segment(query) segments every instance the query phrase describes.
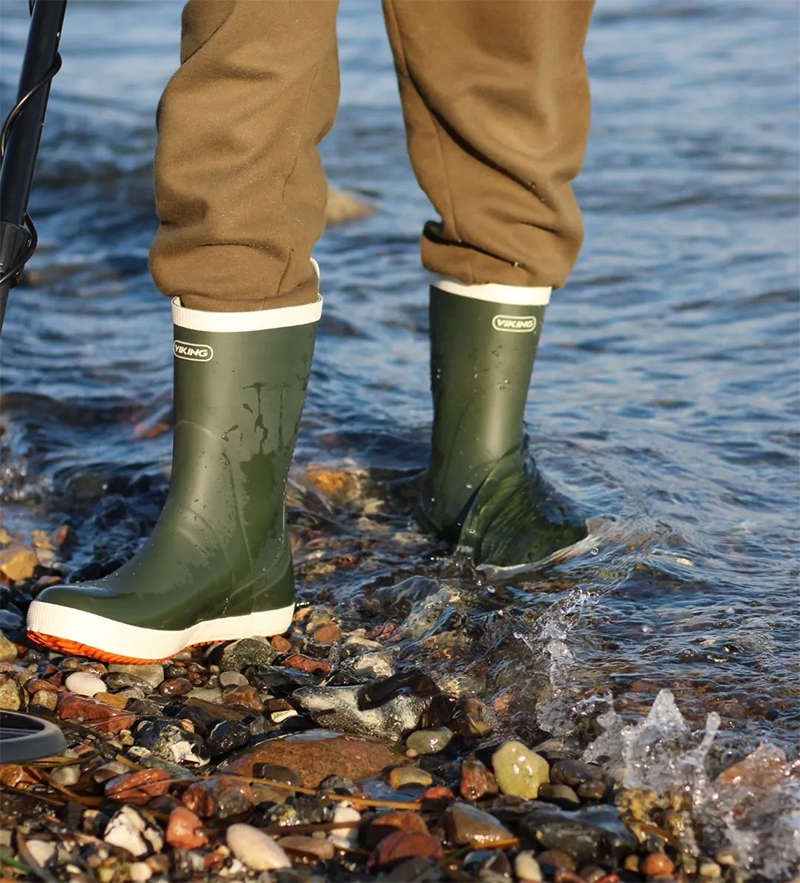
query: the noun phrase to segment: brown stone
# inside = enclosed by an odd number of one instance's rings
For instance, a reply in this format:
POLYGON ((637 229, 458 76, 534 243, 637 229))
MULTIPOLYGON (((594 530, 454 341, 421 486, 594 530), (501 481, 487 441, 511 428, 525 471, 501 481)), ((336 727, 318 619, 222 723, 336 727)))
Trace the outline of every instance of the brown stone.
POLYGON ((293 648, 291 642, 282 635, 278 635, 271 638, 270 642, 273 649, 282 654, 291 652, 293 648))
POLYGON ((143 805, 149 802, 151 798, 165 794, 170 790, 170 775, 162 769, 145 769, 129 774, 125 774, 109 779, 104 788, 106 796, 124 803, 143 805))
POLYGON ((118 709, 124 709, 128 700, 126 696, 104 692, 99 692, 93 698, 118 709))
POLYGON ((0 570, 9 580, 16 581, 32 579, 35 569, 40 563, 35 551, 24 546, 13 545, 0 551, 0 570))
POLYGON ((333 623, 327 623, 317 628, 313 633, 312 638, 317 644, 326 645, 331 645, 336 643, 342 638, 342 632, 339 626, 333 623))
POLYGON ((50 540, 53 547, 58 548, 71 542, 74 538, 74 533, 68 524, 63 524, 50 533, 50 540))
POLYGON ((164 840, 171 846, 187 849, 194 849, 204 846, 209 842, 208 838, 202 830, 202 821, 197 815, 184 806, 177 806, 170 813, 164 840))
POLYGON ((495 776, 483 763, 475 759, 469 759, 462 762, 459 791, 462 797, 467 800, 473 802, 480 800, 484 796, 498 794, 498 788, 495 776))
POLYGON ((176 677, 165 680, 158 686, 158 694, 168 697, 186 695, 192 691, 193 685, 189 679, 184 677, 176 677))
POLYGON ((392 865, 409 858, 418 857, 440 861, 443 857, 443 851, 441 843, 437 837, 427 834, 397 830, 380 841, 368 859, 367 867, 371 871, 392 865))
POLYGON ((299 774, 305 787, 316 788, 323 779, 334 774, 349 778, 357 782, 380 773, 387 767, 403 761, 402 757, 384 744, 353 736, 342 735, 322 730, 314 730, 266 742, 257 746, 238 759, 225 766, 223 772, 253 777, 254 764, 275 764, 288 767, 299 774))
POLYGON ((419 798, 425 809, 431 811, 453 802, 456 798, 453 792, 448 786, 435 786, 426 790, 419 798))
POLYGON ((247 811, 252 807, 254 800, 252 790, 245 780, 226 775, 196 782, 183 793, 182 802, 191 811, 204 818, 227 818, 247 811))
POLYGON ((33 694, 32 700, 32 704, 41 708, 45 708, 51 711, 55 710, 57 705, 58 697, 57 693, 44 690, 40 690, 33 694))
POLYGON ((773 787, 781 783, 787 777, 787 762, 786 755, 778 748, 767 745, 762 745, 749 755, 720 774, 715 781, 716 786, 742 786, 754 788, 762 788, 773 787))
POLYGON ((41 691, 58 692, 58 686, 47 680, 38 677, 34 677, 25 681, 25 689, 32 694, 41 691))
POLYGON ((12 789, 19 790, 24 790, 32 785, 39 784, 39 780, 31 776, 23 766, 14 764, 0 764, 0 783, 12 789))
POLYGON ((675 866, 671 859, 664 853, 660 852, 648 854, 640 863, 640 872, 649 877, 671 877, 675 870, 675 866))
POLYGON ((327 861, 333 858, 335 853, 334 844, 329 840, 309 836, 295 835, 290 835, 277 840, 280 847, 291 854, 316 861, 327 861))
POLYGON ((293 668, 312 673, 319 672, 325 674, 330 671, 330 663, 326 660, 315 659, 301 654, 294 654, 286 659, 283 664, 288 667, 293 668))
POLYGON ((136 721, 136 716, 131 713, 125 712, 99 701, 68 692, 60 694, 57 710, 58 717, 63 720, 75 720, 89 723, 93 729, 100 733, 109 734, 119 733, 122 729, 130 729, 136 721))
POLYGON ((366 837, 366 846, 371 849, 378 845, 380 841, 390 834, 399 830, 408 833, 414 833, 428 835, 430 832, 424 820, 418 813, 409 811, 393 811, 382 813, 377 816, 367 830, 366 837))
POLYGON ((503 844, 508 844, 515 839, 513 834, 492 815, 466 803, 457 802, 447 808, 445 815, 445 823, 450 837, 453 842, 460 845, 469 845, 477 849, 490 848, 503 844))
POLYGON ((234 706, 247 709, 258 712, 263 711, 264 704, 258 692, 254 687, 247 685, 242 685, 226 689, 223 693, 221 699, 222 704, 228 706, 234 706))
POLYGON ((537 860, 542 869, 546 874, 551 875, 558 871, 575 872, 577 867, 575 862, 572 857, 563 851, 553 849, 544 851, 537 856, 537 860))

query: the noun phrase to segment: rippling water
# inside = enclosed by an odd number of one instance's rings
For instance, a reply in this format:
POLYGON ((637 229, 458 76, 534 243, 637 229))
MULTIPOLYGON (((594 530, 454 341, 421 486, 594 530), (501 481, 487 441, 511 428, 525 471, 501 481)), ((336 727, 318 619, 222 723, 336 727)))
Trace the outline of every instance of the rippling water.
MULTIPOLYGON (((737 758, 766 738, 793 753, 800 728, 798 664, 800 365, 798 294, 798 47, 800 8, 794 2, 605 2, 597 9, 587 51, 595 97, 591 142, 577 191, 586 216, 587 243, 568 287, 556 295, 549 311, 528 408, 536 459, 551 478, 599 515, 615 517, 614 536, 592 553, 537 577, 492 588, 436 556, 410 522, 403 478, 424 467, 428 432, 426 276, 418 264, 417 236, 431 210, 412 182, 391 62, 377 4, 350 1, 343 4, 340 27, 343 96, 337 127, 324 145, 324 162, 334 185, 359 193, 378 210, 373 217, 328 231, 318 247, 326 305, 295 474, 292 510, 303 596, 330 595, 355 622, 405 616, 397 642, 407 655, 425 654, 441 675, 496 699, 505 695, 511 722, 525 734, 570 732, 588 696, 612 695, 625 716, 642 716, 661 687, 670 687, 689 722, 700 726, 709 710, 722 715, 718 752, 737 758), (352 471, 353 491, 321 503, 306 472, 309 464, 352 471), (399 592, 388 587, 413 576, 434 579, 399 592)), ((78 532, 71 566, 112 562, 133 552, 156 518, 166 490, 171 438, 156 427, 169 420, 171 326, 167 301, 154 290, 145 261, 155 226, 151 177, 155 103, 177 60, 180 3, 94 3, 72 0, 67 11, 62 48, 64 68, 55 80, 31 207, 42 241, 24 285, 13 291, 3 339, 3 520, 15 530, 57 525, 67 518, 78 532)), ((2 0, 2 106, 11 104, 26 27, 26 4, 2 0)))

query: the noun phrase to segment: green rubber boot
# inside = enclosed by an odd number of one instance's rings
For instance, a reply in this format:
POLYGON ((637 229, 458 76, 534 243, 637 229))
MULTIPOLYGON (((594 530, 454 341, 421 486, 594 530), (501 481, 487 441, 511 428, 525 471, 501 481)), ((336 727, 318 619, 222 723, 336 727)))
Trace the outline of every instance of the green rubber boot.
POLYGON ((524 425, 524 409, 550 289, 494 285, 464 285, 447 279, 430 287, 431 383, 434 412, 431 461, 416 513, 423 528, 470 552, 475 563, 509 567, 541 562, 558 551, 583 539, 588 534, 581 514, 542 479, 529 456, 524 425))
POLYGON ((285 519, 286 484, 308 382, 321 301, 314 304, 255 312, 219 313, 190 310, 173 301, 175 409, 172 476, 167 502, 150 538, 136 556, 116 572, 93 583, 54 586, 43 591, 28 609, 28 632, 33 639, 57 650, 112 661, 140 662, 167 659, 189 645, 281 633, 290 626, 294 608, 293 570, 285 519))

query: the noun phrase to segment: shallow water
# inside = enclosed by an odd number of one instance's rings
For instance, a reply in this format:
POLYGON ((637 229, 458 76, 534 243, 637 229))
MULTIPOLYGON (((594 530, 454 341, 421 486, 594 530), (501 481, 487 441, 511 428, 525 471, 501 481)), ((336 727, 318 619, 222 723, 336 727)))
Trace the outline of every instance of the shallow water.
MULTIPOLYGON (((401 620, 395 640, 408 657, 425 657, 440 677, 492 699, 526 738, 597 730, 595 696, 612 696, 625 719, 641 719, 660 689, 669 686, 690 726, 701 727, 709 711, 721 715, 716 762, 740 757, 766 739, 795 755, 800 722, 798 664, 800 361, 797 285, 799 244, 798 79, 800 9, 793 2, 606 2, 596 12, 587 52, 594 95, 593 127, 586 163, 576 189, 585 214, 588 241, 568 287, 553 297, 527 409, 537 461, 549 477, 599 516, 615 519, 610 537, 586 555, 538 576, 494 587, 437 555, 414 528, 401 479, 424 468, 428 428, 426 275, 418 265, 418 229, 431 212, 409 168, 391 61, 377 4, 343 3, 340 30, 343 95, 337 127, 322 147, 333 185, 359 193, 378 210, 373 217, 327 231, 318 248, 326 305, 297 460, 292 509, 302 595, 309 600, 329 592, 353 624, 401 620), (313 491, 306 466, 359 469, 357 487, 324 505, 313 491), (393 585, 413 576, 435 580, 395 591, 393 585)), ((70 522, 78 532, 70 568, 128 557, 148 533, 165 495, 170 452, 168 424, 171 375, 169 308, 147 276, 147 250, 155 228, 151 179, 155 103, 176 62, 180 9, 178 2, 97 4, 72 0, 61 43, 65 66, 55 80, 31 207, 42 241, 24 284, 13 291, 3 337, 3 520, 15 531, 70 522)), ((26 4, 5 1, 1 35, 2 108, 11 105, 26 28, 26 4)))

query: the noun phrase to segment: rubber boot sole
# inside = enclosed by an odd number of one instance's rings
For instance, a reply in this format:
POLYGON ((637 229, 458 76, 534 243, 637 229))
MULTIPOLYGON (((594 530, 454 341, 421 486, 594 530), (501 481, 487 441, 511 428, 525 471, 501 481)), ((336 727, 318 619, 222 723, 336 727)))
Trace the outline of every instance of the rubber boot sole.
POLYGON ((142 664, 167 661, 186 648, 256 636, 266 637, 284 633, 291 626, 295 604, 272 610, 199 622, 183 630, 150 629, 119 622, 75 608, 33 601, 28 612, 28 636, 38 644, 68 655, 87 656, 104 662, 142 664), (136 647, 137 655, 122 655, 117 652, 119 647, 136 647), (56 636, 53 632, 71 635, 69 639, 56 636))

